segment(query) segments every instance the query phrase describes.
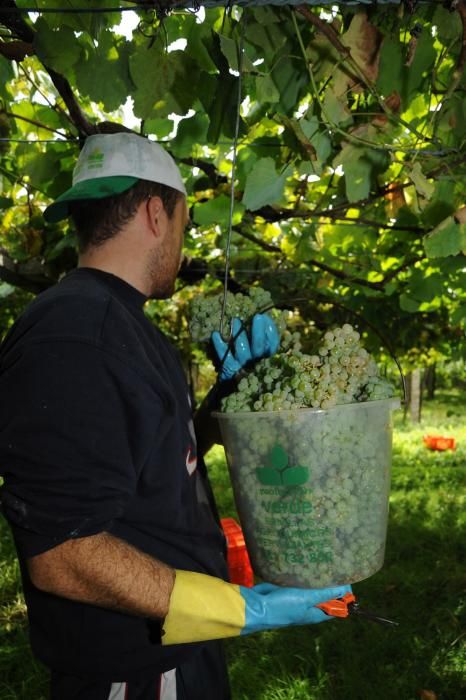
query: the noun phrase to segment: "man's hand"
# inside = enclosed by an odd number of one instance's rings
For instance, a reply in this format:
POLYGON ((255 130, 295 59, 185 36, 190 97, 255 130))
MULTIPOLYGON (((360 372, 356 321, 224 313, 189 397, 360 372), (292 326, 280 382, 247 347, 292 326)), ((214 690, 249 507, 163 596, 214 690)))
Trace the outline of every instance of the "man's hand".
POLYGON ((341 597, 346 593, 351 592, 351 586, 338 586, 327 588, 309 589, 282 587, 267 583, 263 583, 248 589, 242 590, 246 603, 246 624, 242 634, 285 626, 309 624, 315 624, 331 620, 331 617, 315 606, 330 600, 341 597))
POLYGON ((249 588, 227 583, 217 578, 196 573, 177 570, 174 588, 171 595, 169 611, 164 623, 162 641, 164 645, 229 637, 294 625, 315 624, 333 619, 315 606, 329 600, 342 597, 346 593, 351 592, 351 586, 340 586, 318 589, 304 589, 280 587, 272 584, 266 583, 249 588))
POLYGON ((273 355, 278 349, 280 342, 279 332, 272 318, 266 314, 255 314, 252 320, 250 340, 239 318, 234 318, 232 322, 232 341, 234 352, 230 349, 229 344, 225 342, 218 331, 214 331, 211 337, 214 348, 220 364, 219 376, 221 381, 230 379, 243 367, 249 362, 273 355))

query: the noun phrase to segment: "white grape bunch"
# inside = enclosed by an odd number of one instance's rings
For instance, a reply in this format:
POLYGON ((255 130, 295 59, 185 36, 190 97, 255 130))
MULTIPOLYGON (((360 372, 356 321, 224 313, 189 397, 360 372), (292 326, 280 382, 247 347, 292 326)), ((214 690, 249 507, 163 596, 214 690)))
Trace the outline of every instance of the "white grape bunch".
MULTIPOLYGON (((248 295, 228 293, 223 328, 229 328, 233 317, 239 317, 247 328, 254 314, 266 310, 273 317, 281 333, 280 350, 272 357, 260 360, 238 379, 237 390, 222 400, 222 410, 226 412, 287 410, 299 408, 313 408, 328 409, 337 405, 389 398, 395 394, 391 383, 379 375, 377 364, 361 344, 359 333, 349 324, 327 331, 313 354, 306 354, 301 351, 301 341, 299 332, 291 333, 286 327, 286 313, 272 308, 273 304, 270 293, 258 287, 252 287, 248 295)), ((193 340, 209 340, 212 332, 220 328, 223 294, 210 297, 198 297, 192 302, 190 329, 193 340)))
MULTIPOLYGON (((226 341, 228 337, 228 330, 234 317, 238 318, 247 326, 254 314, 266 311, 271 314, 280 331, 286 330, 286 314, 273 308, 272 298, 269 292, 259 287, 251 287, 248 294, 236 293, 227 292, 223 324, 226 334, 226 341)), ((210 297, 198 296, 191 301, 189 329, 192 339, 197 342, 209 340, 213 331, 220 331, 223 302, 223 293, 210 297)))

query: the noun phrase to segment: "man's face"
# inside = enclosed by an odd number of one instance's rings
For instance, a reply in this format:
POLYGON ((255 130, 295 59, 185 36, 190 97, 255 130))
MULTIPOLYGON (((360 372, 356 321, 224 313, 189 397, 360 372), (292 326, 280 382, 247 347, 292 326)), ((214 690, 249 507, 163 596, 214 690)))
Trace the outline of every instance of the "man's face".
POLYGON ((168 298, 174 293, 175 287, 175 282, 181 262, 184 233, 189 221, 188 211, 185 197, 181 197, 177 203, 171 219, 167 217, 165 234, 160 244, 153 254, 153 260, 150 261, 151 275, 154 286, 154 290, 151 296, 159 299, 168 298))

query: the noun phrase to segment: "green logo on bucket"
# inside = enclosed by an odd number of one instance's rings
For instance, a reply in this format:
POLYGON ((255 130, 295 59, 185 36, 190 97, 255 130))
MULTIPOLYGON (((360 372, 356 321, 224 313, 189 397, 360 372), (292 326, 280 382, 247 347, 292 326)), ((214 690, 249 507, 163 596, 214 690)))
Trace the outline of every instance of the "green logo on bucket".
POLYGON ((306 483, 309 477, 309 468, 304 466, 288 466, 288 456, 285 450, 277 443, 269 453, 267 461, 268 465, 256 469, 256 474, 259 481, 262 485, 269 486, 283 485, 292 486, 300 486, 306 483))

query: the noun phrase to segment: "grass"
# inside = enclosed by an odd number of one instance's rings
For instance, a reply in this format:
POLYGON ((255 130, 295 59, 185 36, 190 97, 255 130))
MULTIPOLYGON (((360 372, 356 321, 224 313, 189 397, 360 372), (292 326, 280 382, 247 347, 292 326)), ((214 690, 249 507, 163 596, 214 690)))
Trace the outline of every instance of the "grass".
MULTIPOLYGON (((452 391, 438 394, 436 400, 425 404, 420 426, 403 423, 401 412, 395 418, 394 451, 389 527, 385 565, 381 571, 369 579, 352 586, 362 605, 400 622, 399 628, 389 628, 359 619, 339 620, 313 627, 297 627, 226 641, 234 700, 420 700, 464 700, 466 693, 466 424, 463 417, 466 396, 452 391), (454 436, 459 444, 454 452, 431 452, 423 445, 422 436, 429 432, 454 436)), ((13 547, 5 523, 0 519, 0 700, 44 700, 46 696, 46 674, 33 659, 28 648, 25 610, 20 591, 13 547)), ((208 454, 208 463, 222 517, 236 515, 222 450, 216 447, 208 454)))
POLYGON ((29 647, 27 630, 26 609, 23 599, 18 565, 9 529, 4 519, 0 515, 0 700, 45 700, 48 681, 44 669, 33 657, 29 647))

